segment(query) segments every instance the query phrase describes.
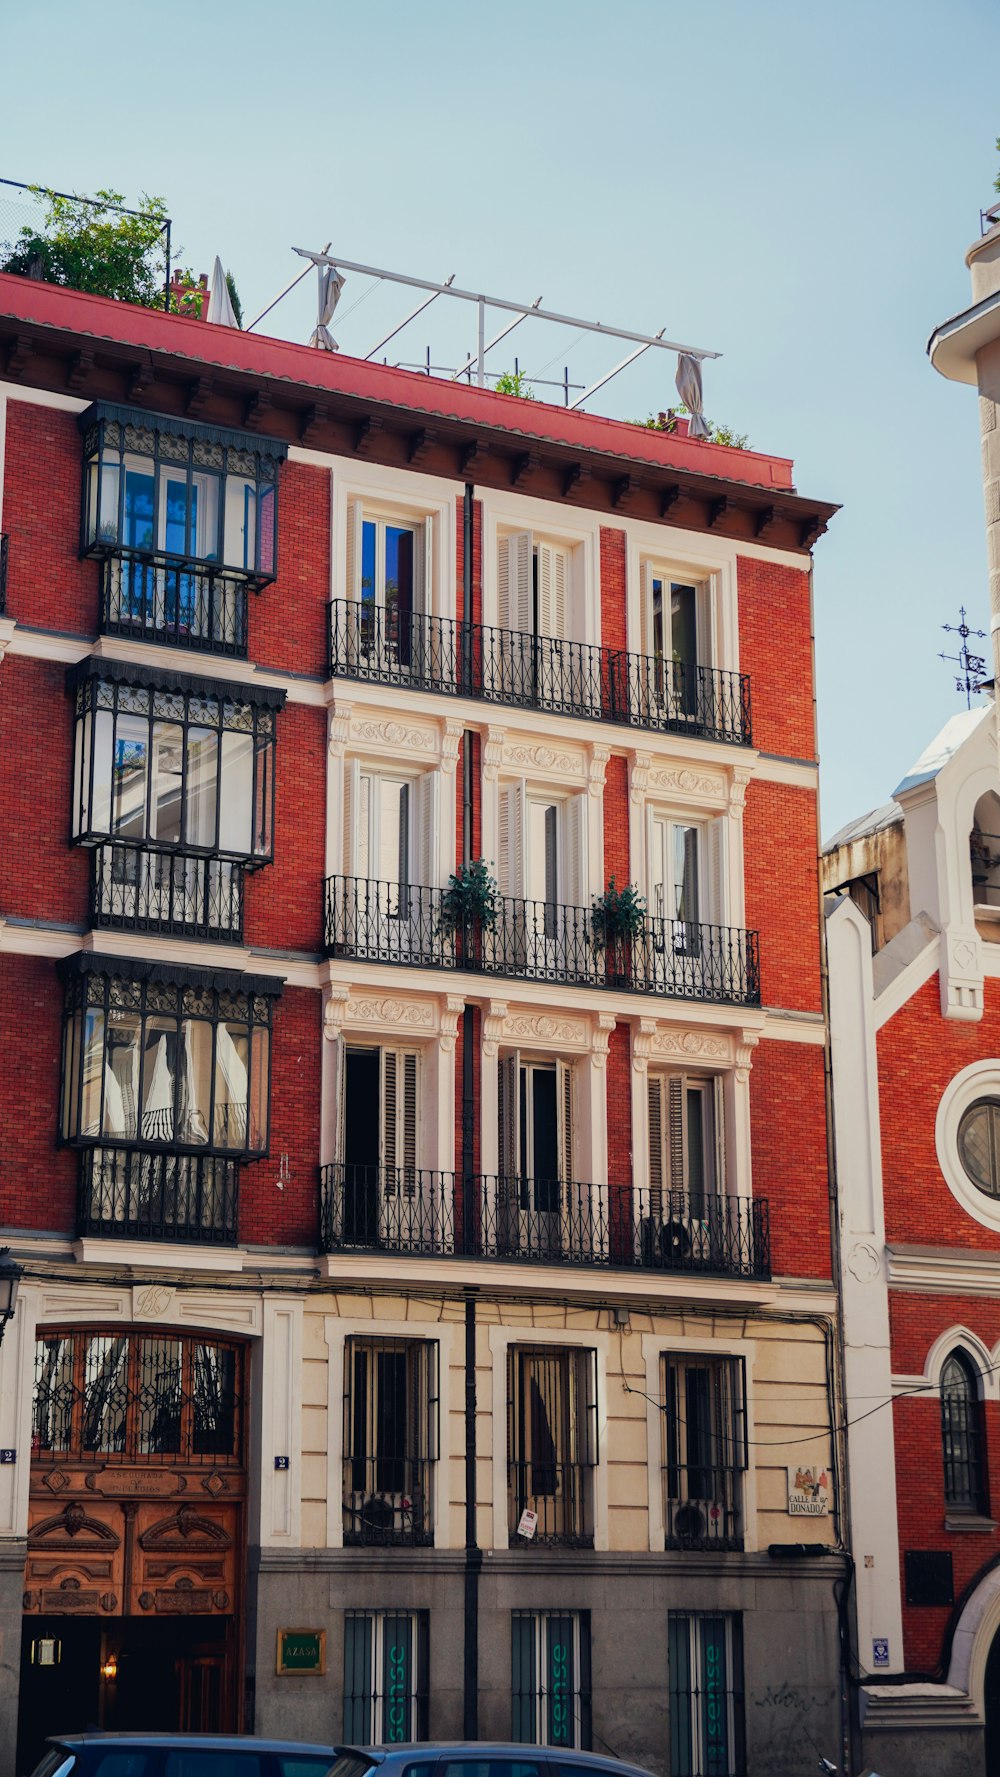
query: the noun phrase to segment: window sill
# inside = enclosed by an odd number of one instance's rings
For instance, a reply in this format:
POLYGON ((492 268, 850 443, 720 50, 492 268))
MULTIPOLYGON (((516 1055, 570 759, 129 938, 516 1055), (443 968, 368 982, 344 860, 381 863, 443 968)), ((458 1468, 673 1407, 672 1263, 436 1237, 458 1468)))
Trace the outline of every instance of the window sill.
POLYGON ((957 1515, 946 1515, 945 1522, 945 1531, 962 1533, 966 1532, 993 1533, 997 1528, 997 1523, 993 1519, 973 1513, 957 1515))

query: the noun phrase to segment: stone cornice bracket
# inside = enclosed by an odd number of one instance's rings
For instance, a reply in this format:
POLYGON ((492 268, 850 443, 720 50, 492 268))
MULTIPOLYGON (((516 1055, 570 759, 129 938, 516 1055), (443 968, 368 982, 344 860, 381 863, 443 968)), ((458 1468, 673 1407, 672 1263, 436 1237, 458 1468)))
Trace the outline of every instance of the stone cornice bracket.
POLYGON ((508 1009, 507 1003, 490 999, 483 1014, 482 1031, 482 1052, 485 1058, 494 1059, 498 1052, 499 1043, 502 1037, 508 1009))
POLYGON ((497 780, 502 757, 503 746, 506 730, 502 727, 490 725, 483 743, 482 756, 482 773, 484 780, 492 782, 497 780))
POLYGON ((464 723, 454 719, 446 719, 442 725, 441 742, 441 771, 451 776, 456 773, 460 745, 464 729, 464 723))
POLYGON ((651 754, 634 751, 629 754, 630 764, 630 800, 636 804, 641 804, 645 795, 651 762, 651 754))
POLYGON ((350 986, 339 984, 330 984, 324 988, 323 1023, 324 1038, 329 1041, 337 1041, 342 1031, 346 1009, 351 993, 350 986))
POLYGON ((591 797, 597 798, 603 796, 607 763, 611 756, 611 749, 607 746, 596 743, 589 746, 589 771, 588 792, 591 797))
POLYGON ((759 1032, 743 1029, 740 1034, 736 1047, 735 1081, 742 1086, 749 1082, 753 1052, 760 1040, 759 1032))
POLYGON ((349 737, 352 709, 351 705, 339 701, 329 706, 328 721, 328 750, 331 758, 340 758, 349 737))
POLYGON ((463 996, 448 995, 440 1015, 440 1047, 443 1053, 450 1054, 454 1052, 457 1036, 458 1018, 463 1013, 465 1004, 463 996))
POLYGON ((658 1026, 658 1020, 647 1018, 640 1018, 632 1027, 632 1065, 634 1070, 642 1076, 646 1073, 654 1039, 658 1026))
POLYGON ((616 1026, 617 1021, 614 1015, 601 1013, 596 1016, 592 1030, 591 1051, 593 1065, 603 1071, 606 1067, 608 1056, 610 1037, 616 1026))
POLYGON ((744 813, 747 787, 751 780, 753 774, 746 769, 737 767, 732 770, 730 781, 729 806, 728 811, 731 819, 741 823, 744 813))

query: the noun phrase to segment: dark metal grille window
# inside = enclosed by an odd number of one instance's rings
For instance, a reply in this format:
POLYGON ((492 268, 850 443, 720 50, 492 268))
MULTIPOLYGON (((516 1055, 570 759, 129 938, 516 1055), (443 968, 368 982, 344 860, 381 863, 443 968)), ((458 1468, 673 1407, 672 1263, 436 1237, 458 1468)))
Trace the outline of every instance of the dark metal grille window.
POLYGON ((510 1546, 521 1547, 532 1543, 584 1547, 593 1547, 593 1470, 597 1461, 597 1416, 596 1355, 592 1350, 515 1346, 508 1352, 508 1522, 510 1546))
POLYGON ((240 1346, 185 1337, 110 1333, 47 1333, 36 1342, 32 1459, 203 1464, 214 1467, 243 1464, 244 1353, 240 1346))
POLYGON ((581 1751, 591 1749, 591 1660, 589 1612, 546 1612, 518 1611, 512 1612, 512 1741, 581 1751))
POLYGON ((742 1618, 736 1614, 670 1613, 668 1638, 671 1777, 745 1777, 746 1769, 742 1639, 742 1618))
POLYGON ((347 1611, 344 1620, 344 1668, 343 1741, 350 1745, 393 1744, 428 1738, 428 1621, 427 1612, 347 1611))
POLYGON ((949 1509, 973 1513, 985 1512, 986 1506, 982 1420, 977 1381, 970 1362, 963 1353, 955 1351, 946 1360, 941 1372, 941 1403, 945 1501, 949 1509))
POLYGON ((438 1453, 438 1345, 432 1340, 349 1338, 345 1350, 343 1518, 345 1544, 430 1546, 434 1536, 432 1487, 438 1453))
POLYGON ((1000 1196, 1000 1099, 983 1098, 974 1102, 965 1112, 960 1121, 958 1135, 959 1154, 964 1169, 974 1184, 986 1194, 995 1197, 1000 1196))
POLYGON ((665 1547, 671 1549, 741 1550, 743 1546, 743 1478, 747 1463, 744 1360, 667 1354, 662 1359, 663 1413, 663 1467, 665 1547))

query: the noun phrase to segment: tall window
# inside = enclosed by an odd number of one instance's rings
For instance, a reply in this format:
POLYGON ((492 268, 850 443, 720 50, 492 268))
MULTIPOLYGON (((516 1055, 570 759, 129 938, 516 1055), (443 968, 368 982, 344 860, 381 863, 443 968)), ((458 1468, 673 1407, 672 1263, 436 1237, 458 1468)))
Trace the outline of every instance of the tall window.
POLYGON ((355 608, 351 636, 362 657, 389 655, 402 669, 419 665, 426 636, 423 622, 430 600, 431 550, 432 526, 430 521, 382 516, 354 502, 348 507, 346 579, 346 597, 355 608))
POLYGON ((712 1218, 712 1201, 725 1187, 724 1120, 720 1077, 677 1073, 649 1073, 647 1089, 650 1168, 650 1216, 667 1220, 690 1218, 686 1255, 696 1257, 701 1232, 695 1223, 708 1225, 712 1218))
POLYGON ((512 1738, 513 1742, 587 1751, 591 1746, 591 1661, 589 1612, 554 1612, 516 1611, 512 1613, 512 1738))
POLYGON ((941 1404, 945 1502, 950 1510, 969 1513, 984 1513, 987 1509, 983 1431, 977 1379, 971 1362, 963 1352, 955 1351, 945 1360, 941 1375, 941 1404))
POLYGON ((421 1545, 433 1543, 433 1472, 438 1453, 438 1347, 435 1341, 350 1338, 345 1353, 343 1524, 345 1544, 421 1545))
POLYGON ((570 548, 535 538, 529 531, 502 537, 499 542, 498 581, 498 624, 501 629, 525 635, 569 639, 571 619, 570 604, 573 554, 570 548))
POLYGON ((744 1366, 741 1359, 665 1354, 662 1360, 663 1410, 662 1414, 665 1547, 671 1548, 740 1550, 743 1546, 743 1478, 747 1463, 744 1366))
POLYGON ((516 1052, 502 1057, 499 1068, 498 1141, 500 1160, 497 1211, 499 1240, 515 1251, 559 1252, 568 1233, 573 1194, 573 1069, 568 1063, 527 1059, 516 1052))
POLYGON ((59 1332, 42 1335, 36 1345, 33 1429, 33 1456, 76 1461, 100 1460, 202 1463, 218 1466, 243 1461, 243 1351, 237 1346, 187 1337, 112 1333, 59 1332))
POLYGON ((596 1353, 590 1350, 514 1347, 508 1354, 508 1501, 510 1544, 515 1548, 531 1542, 590 1547, 593 1542, 593 1469, 597 1461, 596 1353))
POLYGON ((742 1641, 742 1619, 738 1614, 670 1613, 668 1638, 671 1777, 746 1777, 742 1641))
POLYGON ((394 1744, 428 1738, 428 1623, 427 1612, 348 1611, 344 1620, 344 1671, 343 1738, 348 1745, 394 1744))

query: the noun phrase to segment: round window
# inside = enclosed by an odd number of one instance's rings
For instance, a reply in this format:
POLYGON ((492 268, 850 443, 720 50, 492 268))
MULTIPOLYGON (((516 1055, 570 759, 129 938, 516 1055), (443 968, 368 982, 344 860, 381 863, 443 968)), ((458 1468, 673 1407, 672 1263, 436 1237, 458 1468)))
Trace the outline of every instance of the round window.
POLYGON ((965 1112, 960 1121, 958 1133, 958 1147, 962 1164, 968 1176, 980 1190, 994 1197, 1000 1197, 1000 1098, 982 1098, 976 1100, 965 1112))

